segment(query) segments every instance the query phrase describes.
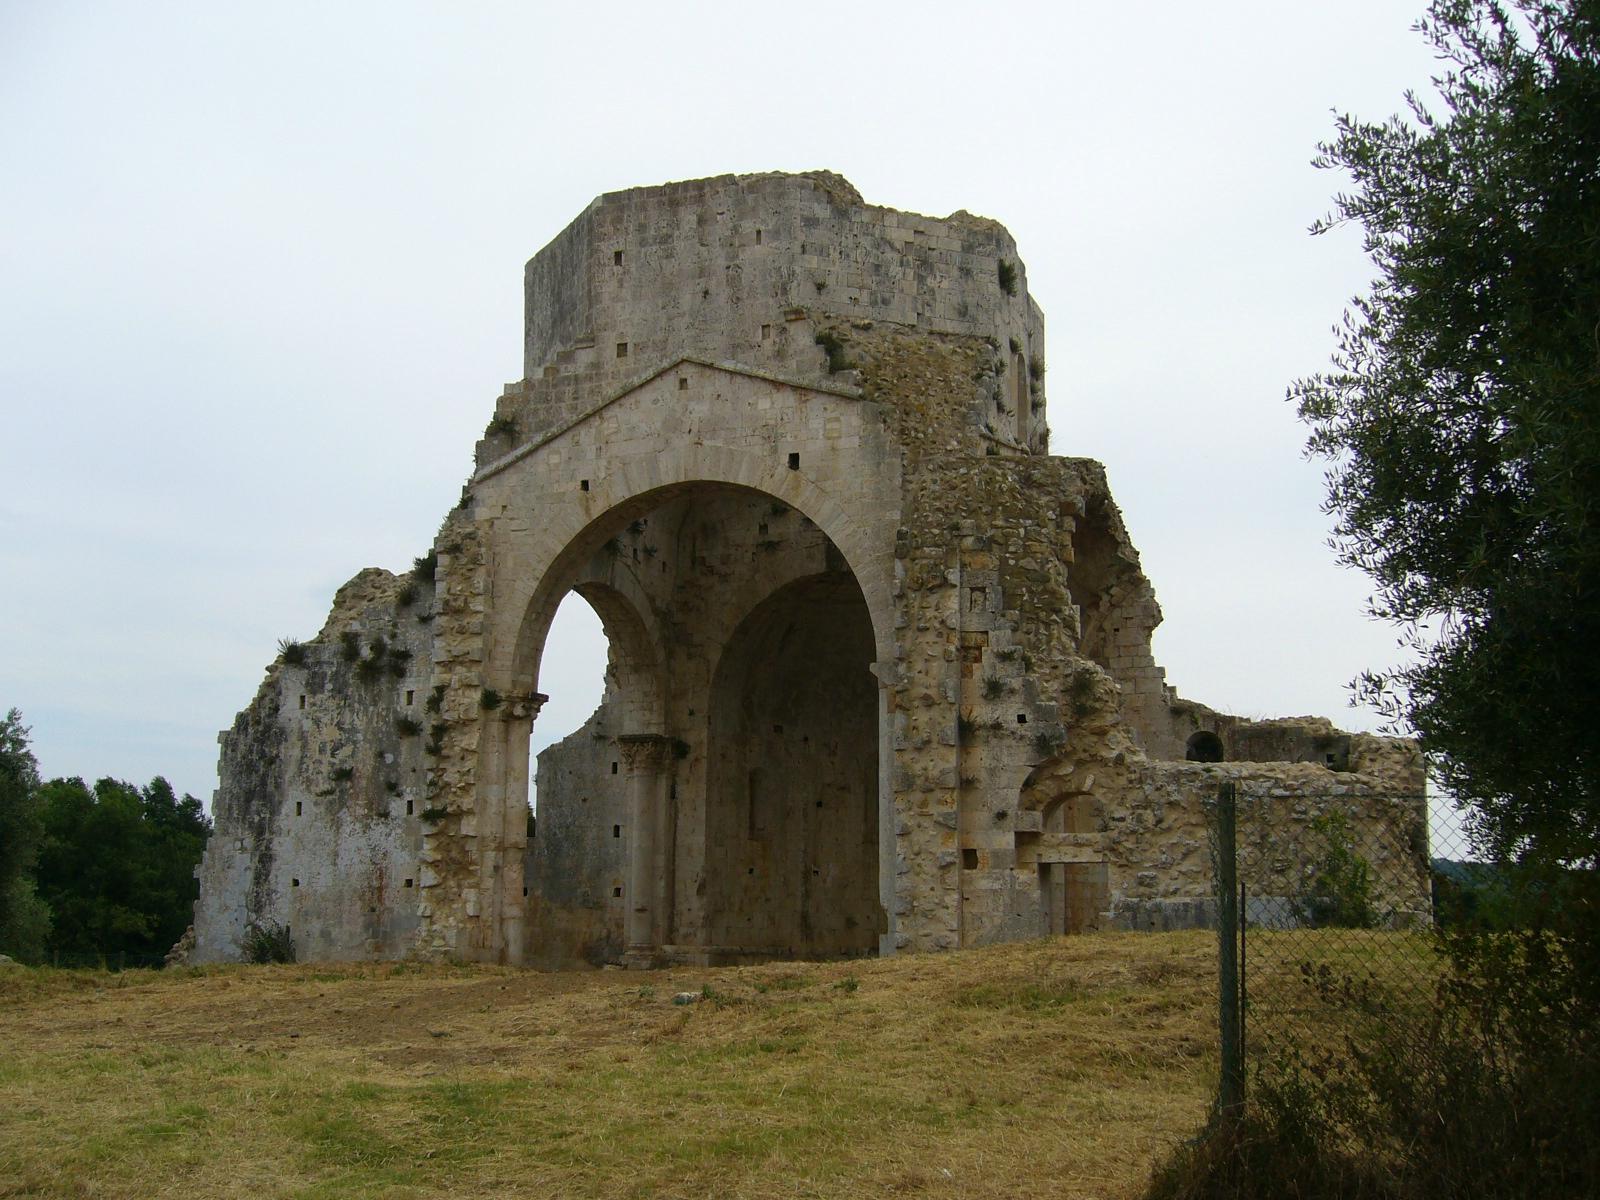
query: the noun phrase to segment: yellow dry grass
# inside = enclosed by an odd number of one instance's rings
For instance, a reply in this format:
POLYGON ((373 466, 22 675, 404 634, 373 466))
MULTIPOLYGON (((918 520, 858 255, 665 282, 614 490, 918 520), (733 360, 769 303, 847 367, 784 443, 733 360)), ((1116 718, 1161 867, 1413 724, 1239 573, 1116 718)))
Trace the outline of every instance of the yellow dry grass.
POLYGON ((1139 1193, 1157 1156, 1200 1125, 1215 1081, 1215 938, 1196 932, 1165 935, 1097 935, 893 960, 646 972, 541 973, 482 967, 237 967, 119 975, 10 969, 0 978, 0 1196, 181 1197, 882 1197, 1127 1197, 1139 1193), (701 997, 689 1006, 672 1003, 683 990, 701 997))

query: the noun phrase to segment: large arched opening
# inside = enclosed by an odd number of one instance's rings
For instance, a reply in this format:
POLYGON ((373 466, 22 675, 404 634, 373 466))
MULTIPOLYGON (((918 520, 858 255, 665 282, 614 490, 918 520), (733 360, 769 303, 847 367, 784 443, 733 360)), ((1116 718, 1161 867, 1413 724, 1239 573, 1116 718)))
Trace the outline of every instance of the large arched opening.
MULTIPOLYGON (((790 504, 755 488, 704 482, 666 486, 612 507, 566 546, 530 592, 517 641, 511 694, 532 695, 562 686, 547 674, 545 646, 557 606, 574 591, 600 614, 610 646, 604 705, 579 732, 547 750, 538 763, 539 814, 523 859, 524 913, 503 922, 507 937, 520 936, 525 961, 720 961, 732 957, 818 957, 873 953, 885 928, 880 846, 882 808, 880 702, 872 670, 881 635, 857 576, 829 534, 790 504)), ((508 731, 504 761, 514 763, 532 721, 508 731)))
POLYGON ((859 587, 845 570, 795 580, 776 590, 744 618, 725 647, 712 682, 706 814, 708 943, 729 956, 861 955, 876 950, 879 935, 876 686, 870 671, 873 654, 872 626, 859 587))

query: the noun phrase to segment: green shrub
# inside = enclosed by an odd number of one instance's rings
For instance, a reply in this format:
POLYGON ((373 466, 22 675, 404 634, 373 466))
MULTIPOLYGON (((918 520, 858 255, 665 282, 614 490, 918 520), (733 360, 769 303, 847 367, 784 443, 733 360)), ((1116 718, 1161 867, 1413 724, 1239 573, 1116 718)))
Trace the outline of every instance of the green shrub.
POLYGON ((271 918, 263 922, 252 922, 247 926, 241 946, 245 962, 254 964, 293 963, 296 959, 296 951, 289 927, 282 925, 271 918))
POLYGON ((1208 1197, 1411 1200, 1438 1197, 1513 1200, 1600 1195, 1600 955, 1600 882, 1593 868, 1580 871, 1529 870, 1518 882, 1509 927, 1463 924, 1434 929, 1435 945, 1447 964, 1429 1003, 1409 1008, 1377 1005, 1359 982, 1332 972, 1316 986, 1308 1021, 1343 1035, 1320 1050, 1297 1048, 1255 1062, 1247 1107, 1237 1120, 1218 1120, 1158 1169, 1145 1200, 1198 1200, 1208 1197))
POLYGON ((279 639, 278 646, 279 653, 286 665, 295 666, 301 666, 306 663, 308 655, 307 647, 296 639, 279 639))
POLYGON ((434 581, 436 573, 438 556, 435 550, 430 549, 425 556, 414 558, 411 575, 418 583, 430 583, 434 581))
POLYGON ((1008 296, 1015 296, 1017 291, 1017 272, 1016 265, 1012 262, 1003 258, 998 260, 997 267, 998 282, 1001 290, 1008 296))
POLYGON ((1379 924, 1379 915, 1374 904, 1370 865, 1354 848, 1345 812, 1335 810, 1312 819, 1311 833, 1322 841, 1323 850, 1316 862, 1308 893, 1294 901, 1294 909, 1301 922, 1313 928, 1342 928, 1371 929, 1379 924))

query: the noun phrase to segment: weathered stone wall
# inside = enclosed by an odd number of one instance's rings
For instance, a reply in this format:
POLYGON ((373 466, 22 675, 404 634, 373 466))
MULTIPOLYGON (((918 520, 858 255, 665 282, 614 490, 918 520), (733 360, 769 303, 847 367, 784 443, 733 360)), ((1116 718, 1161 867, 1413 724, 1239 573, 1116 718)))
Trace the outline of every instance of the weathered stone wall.
POLYGON ((538 805, 527 846, 525 885, 528 895, 528 937, 526 961, 543 966, 562 966, 580 962, 596 965, 619 960, 623 952, 624 887, 626 880, 626 797, 621 769, 622 753, 607 725, 618 704, 613 694, 611 704, 599 710, 574 733, 545 749, 538 757, 537 788, 538 805))
POLYGON ((1016 339, 1024 356, 1043 354, 1042 333, 1013 238, 999 223, 960 212, 943 219, 867 205, 849 182, 826 171, 806 175, 726 176, 604 194, 527 265, 525 375, 529 380, 572 374, 588 377, 597 392, 615 389, 650 367, 685 355, 802 376, 818 369, 811 328, 795 322, 800 309, 932 332, 1016 339), (1009 290, 1001 286, 1003 262, 1009 267, 1009 290))
POLYGON ((1264 835, 1283 866, 1266 886, 1299 887, 1306 828, 1339 796, 1373 829, 1414 820, 1377 796, 1422 789, 1414 745, 1343 733, 1313 718, 1253 723, 1174 696, 1149 646, 1162 615, 1099 463, 1048 456, 1043 323, 1012 240, 1000 225, 961 213, 938 219, 867 206, 837 175, 714 178, 602 196, 527 265, 526 378, 505 388, 475 453, 476 470, 434 544, 435 572, 409 623, 398 598, 405 581, 367 572, 344 592, 303 668, 279 665, 224 742, 217 838, 207 853, 197 933, 207 954, 232 955, 245 919, 283 913, 318 958, 415 954, 548 962, 934 950, 1092 927, 1152 928, 1211 920, 1204 806, 1224 777, 1284 803, 1264 835), (541 757, 537 822, 528 821, 527 740, 542 703, 541 652, 557 605, 574 590, 596 607, 612 645, 606 701, 590 723, 541 757), (412 652, 399 679, 426 711, 421 735, 396 736, 395 698, 362 687, 340 655, 343 634, 412 652), (413 804, 405 825, 377 811, 385 797, 413 804))
POLYGON ((289 927, 300 955, 314 959, 401 957, 413 949, 418 926, 420 864, 426 805, 424 723, 430 673, 432 586, 369 568, 340 590, 332 614, 318 637, 273 663, 254 701, 220 737, 222 783, 212 804, 215 827, 199 871, 203 899, 196 907, 196 962, 237 958, 248 925, 274 922, 289 927))

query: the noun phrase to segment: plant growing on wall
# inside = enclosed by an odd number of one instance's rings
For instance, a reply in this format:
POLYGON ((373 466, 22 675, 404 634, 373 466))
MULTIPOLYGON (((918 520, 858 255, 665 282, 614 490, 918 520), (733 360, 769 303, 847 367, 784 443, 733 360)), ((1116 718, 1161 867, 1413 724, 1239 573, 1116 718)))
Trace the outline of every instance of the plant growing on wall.
POLYGON ((285 638, 278 641, 279 654, 286 665, 295 666, 301 666, 306 663, 308 655, 307 647, 297 640, 285 638))
POLYGON ((1310 831, 1323 845, 1322 853, 1315 863, 1307 893, 1293 902, 1298 920, 1313 928, 1335 927, 1367 929, 1379 925, 1379 915, 1374 903, 1370 867, 1367 859, 1356 851, 1345 812, 1335 810, 1318 816, 1310 823, 1310 831))
POLYGON ((296 950, 289 927, 282 925, 275 920, 269 919, 262 922, 251 922, 246 928, 241 947, 244 961, 254 964, 293 963, 296 959, 296 950))
POLYGON ((815 343, 825 351, 829 373, 834 373, 852 368, 852 364, 846 353, 844 341, 833 330, 822 330, 815 335, 815 343))
POLYGON ((1056 755, 1066 743, 1067 737, 1064 731, 1059 729, 1042 729, 1035 734, 1033 740, 1033 747, 1037 755, 1042 759, 1047 759, 1056 755))
POLYGON ((1017 291, 1017 271, 1015 263, 1003 258, 998 260, 997 266, 998 282, 1001 290, 1008 296, 1015 296, 1017 291))

